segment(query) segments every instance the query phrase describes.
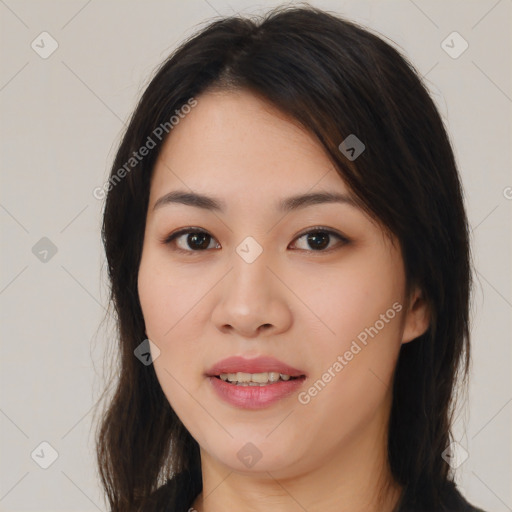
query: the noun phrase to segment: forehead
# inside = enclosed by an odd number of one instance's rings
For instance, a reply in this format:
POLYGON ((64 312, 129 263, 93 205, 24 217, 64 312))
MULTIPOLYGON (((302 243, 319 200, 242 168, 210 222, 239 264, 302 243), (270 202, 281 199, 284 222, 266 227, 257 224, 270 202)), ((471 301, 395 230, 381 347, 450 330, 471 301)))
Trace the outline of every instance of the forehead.
POLYGON ((186 186, 196 191, 217 191, 219 195, 248 194, 255 195, 259 192, 281 197, 284 191, 291 193, 305 192, 318 185, 341 192, 349 192, 320 143, 298 123, 270 104, 247 91, 242 91, 208 92, 196 97, 197 105, 174 126, 163 146, 154 170, 152 180, 152 194, 163 192, 166 188, 186 186))

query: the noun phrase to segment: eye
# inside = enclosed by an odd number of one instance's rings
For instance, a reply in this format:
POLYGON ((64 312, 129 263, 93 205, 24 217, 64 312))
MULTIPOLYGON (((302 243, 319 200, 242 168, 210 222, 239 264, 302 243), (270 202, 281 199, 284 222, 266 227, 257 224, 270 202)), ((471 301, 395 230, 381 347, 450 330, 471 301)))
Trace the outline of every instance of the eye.
MULTIPOLYGON (((212 235, 201 229, 197 228, 186 228, 170 234, 161 241, 166 245, 173 245, 175 250, 179 252, 186 253, 202 252, 208 250, 221 248, 219 244, 212 235)), ((295 244, 303 238, 302 247, 298 247, 299 250, 305 250, 311 252, 328 252, 335 249, 332 245, 333 238, 338 239, 338 245, 344 245, 350 241, 341 234, 329 229, 320 227, 316 227, 298 236, 295 240, 295 244), (310 247, 303 247, 307 244, 310 247)))
POLYGON ((192 228, 180 230, 177 232, 173 233, 165 238, 162 242, 169 245, 173 243, 176 247, 177 251, 186 253, 199 252, 211 249, 220 248, 219 244, 212 246, 211 244, 215 239, 209 234, 207 232, 200 229, 192 228))
POLYGON ((331 242, 333 237, 340 242, 338 245, 343 245, 349 242, 347 238, 336 232, 325 228, 318 227, 308 231, 300 235, 295 240, 297 241, 304 240, 303 247, 299 247, 300 250, 311 250, 306 247, 304 245, 308 245, 314 252, 327 252, 333 249, 331 242))

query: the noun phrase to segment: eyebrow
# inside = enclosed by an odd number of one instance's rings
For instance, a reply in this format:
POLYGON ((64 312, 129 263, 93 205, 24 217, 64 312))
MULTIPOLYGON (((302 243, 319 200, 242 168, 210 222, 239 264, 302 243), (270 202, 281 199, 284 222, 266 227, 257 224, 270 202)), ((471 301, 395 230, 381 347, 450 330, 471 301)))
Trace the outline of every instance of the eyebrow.
MULTIPOLYGON (((333 203, 347 204, 354 207, 359 208, 356 202, 352 198, 344 194, 325 191, 321 192, 302 194, 292 196, 279 201, 277 205, 277 210, 283 212, 287 212, 318 204, 333 203)), ((225 202, 216 198, 193 192, 189 192, 177 190, 168 193, 158 199, 155 203, 153 209, 154 210, 170 204, 182 204, 212 211, 224 212, 226 208, 225 202)))

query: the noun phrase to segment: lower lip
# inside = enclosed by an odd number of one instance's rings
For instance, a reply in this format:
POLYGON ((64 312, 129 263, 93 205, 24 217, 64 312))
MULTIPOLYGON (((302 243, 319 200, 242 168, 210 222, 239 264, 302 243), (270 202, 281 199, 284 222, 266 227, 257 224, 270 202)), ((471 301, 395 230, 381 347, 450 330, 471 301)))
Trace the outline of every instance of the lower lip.
POLYGON ((234 406, 246 409, 260 409, 269 406, 274 403, 295 393, 302 385, 305 379, 304 376, 296 379, 292 379, 285 381, 280 380, 274 383, 268 384, 264 386, 242 386, 228 383, 219 378, 210 376, 208 378, 218 396, 230 404, 234 406))

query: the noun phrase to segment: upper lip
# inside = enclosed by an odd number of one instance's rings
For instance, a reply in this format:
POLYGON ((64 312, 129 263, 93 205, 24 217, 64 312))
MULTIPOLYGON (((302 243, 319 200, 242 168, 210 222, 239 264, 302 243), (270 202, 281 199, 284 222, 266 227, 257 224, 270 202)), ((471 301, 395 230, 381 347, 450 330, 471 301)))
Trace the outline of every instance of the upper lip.
POLYGON ((295 368, 273 357, 267 356, 262 356, 250 359, 239 356, 232 356, 217 362, 210 368, 206 371, 208 376, 218 376, 221 374, 234 373, 238 372, 251 373, 276 372, 294 377, 299 377, 305 375, 304 371, 295 368))

